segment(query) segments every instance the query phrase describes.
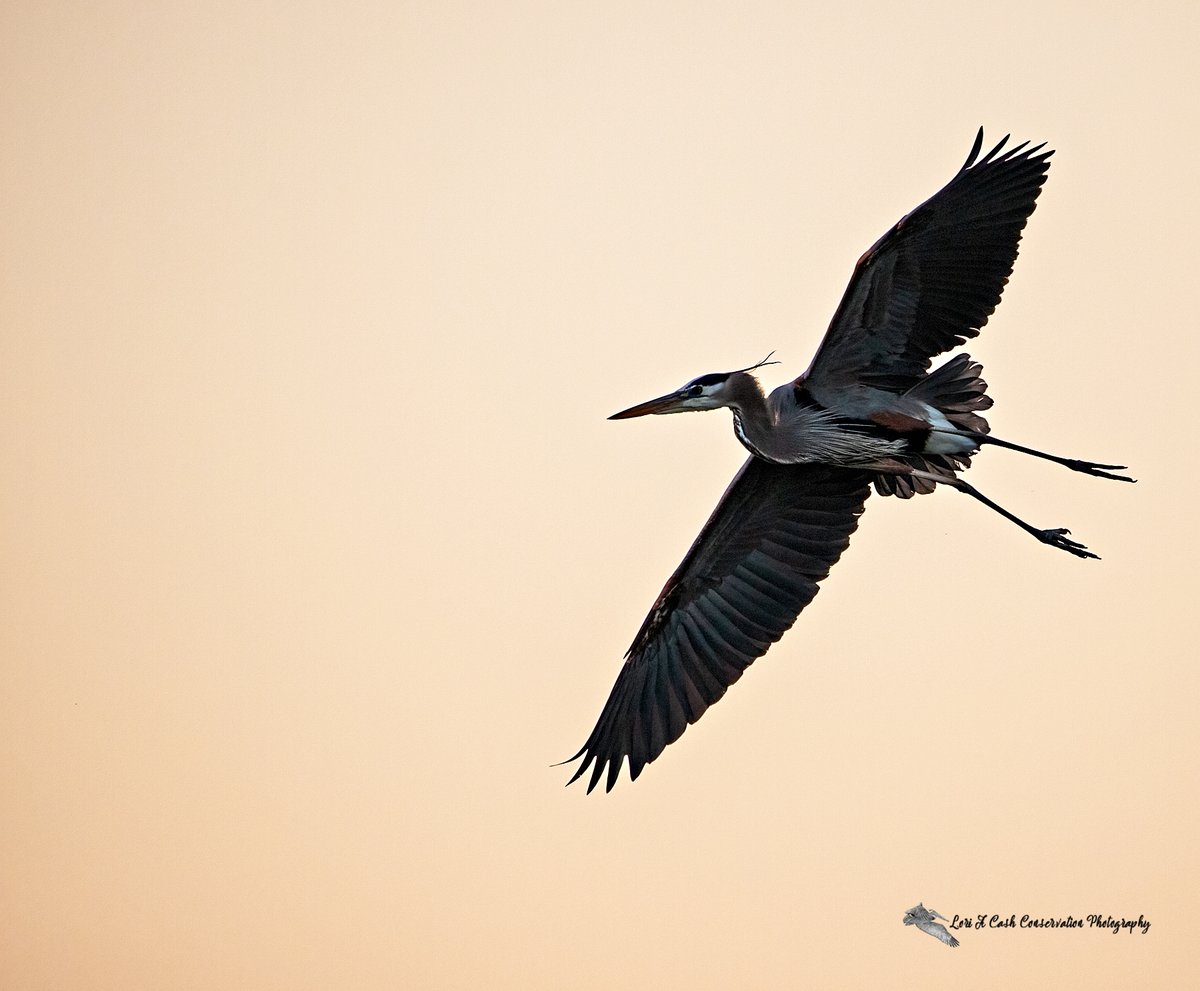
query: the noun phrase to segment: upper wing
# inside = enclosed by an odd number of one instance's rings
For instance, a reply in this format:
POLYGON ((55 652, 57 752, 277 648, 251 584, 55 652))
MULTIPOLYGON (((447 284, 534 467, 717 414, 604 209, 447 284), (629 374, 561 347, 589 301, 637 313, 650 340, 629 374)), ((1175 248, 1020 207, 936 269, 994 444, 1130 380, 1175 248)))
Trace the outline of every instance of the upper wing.
POLYGON ((576 780, 595 762, 587 790, 592 791, 608 766, 606 790, 612 789, 626 756, 632 780, 735 682, 747 666, 779 639, 817 592, 817 585, 848 545, 869 491, 870 473, 821 465, 778 465, 751 457, 737 474, 676 572, 672 575, 638 633, 596 725, 584 746, 570 760, 585 758, 570 780, 576 780))
POLYGON ((931 358, 975 337, 997 305, 1016 258, 1020 236, 1046 178, 1051 152, 1022 144, 1004 151, 1008 136, 982 158, 978 158, 984 134, 981 128, 965 164, 945 187, 903 218, 862 256, 805 378, 809 390, 822 402, 822 390, 860 383, 903 389, 909 387, 927 371, 931 358))

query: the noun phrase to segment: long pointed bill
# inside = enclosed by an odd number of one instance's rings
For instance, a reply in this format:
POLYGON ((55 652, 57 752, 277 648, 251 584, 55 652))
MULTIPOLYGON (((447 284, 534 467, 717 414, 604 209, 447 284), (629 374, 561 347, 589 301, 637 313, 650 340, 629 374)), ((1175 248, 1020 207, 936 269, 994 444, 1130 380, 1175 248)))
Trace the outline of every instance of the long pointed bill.
POLYGON ((672 412, 682 398, 679 393, 675 392, 643 403, 614 414, 608 417, 609 421, 636 417, 652 414, 672 412))

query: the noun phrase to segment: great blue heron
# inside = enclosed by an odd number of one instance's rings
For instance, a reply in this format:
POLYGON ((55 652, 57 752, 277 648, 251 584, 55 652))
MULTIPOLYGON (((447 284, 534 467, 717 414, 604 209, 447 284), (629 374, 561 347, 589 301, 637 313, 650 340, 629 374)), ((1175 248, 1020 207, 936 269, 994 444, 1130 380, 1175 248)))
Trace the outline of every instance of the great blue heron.
POLYGON ((1052 461, 1082 473, 1133 482, 1111 472, 1125 467, 1061 458, 990 436, 980 411, 991 407, 980 365, 962 353, 930 373, 930 359, 975 337, 997 305, 1017 254, 1019 239, 1047 175, 1051 151, 1024 143, 1006 150, 1007 137, 981 158, 982 128, 965 163, 949 184, 902 219, 862 256, 807 372, 765 396, 751 368, 700 376, 667 395, 616 413, 610 419, 729 407, 737 437, 750 454, 637 633, 593 732, 571 761, 583 758, 571 782, 592 768, 589 793, 607 771, 606 791, 612 789, 625 757, 633 780, 793 624, 848 544, 872 483, 880 494, 908 498, 946 484, 975 498, 1042 542, 1082 558, 1097 557, 1062 528, 1037 529, 998 505, 956 475, 984 445, 995 445, 1052 461))

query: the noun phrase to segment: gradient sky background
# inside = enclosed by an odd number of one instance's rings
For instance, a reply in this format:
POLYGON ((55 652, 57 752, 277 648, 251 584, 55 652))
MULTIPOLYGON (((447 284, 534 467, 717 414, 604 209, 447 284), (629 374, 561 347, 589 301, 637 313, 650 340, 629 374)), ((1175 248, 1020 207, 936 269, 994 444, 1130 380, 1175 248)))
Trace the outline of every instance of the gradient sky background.
POLYGON ((1179 987, 1197 978, 1198 867, 1195 438, 1175 439, 1192 421, 1197 342, 1197 16, 1195 4, 622 4, 8 3, 0 14, 0 566, 0 982, 9 989, 650 988, 1179 987), (903 503, 872 498, 849 551, 795 629, 637 782, 589 798, 556 767, 589 732, 639 622, 744 456, 725 414, 606 423, 606 415, 707 372, 744 366, 777 349, 769 387, 804 370, 862 250, 960 167, 978 125, 1059 150, 1002 307, 971 351, 986 367, 997 435, 1068 455, 1129 463, 1141 482, 1125 487, 990 449, 970 474, 981 490, 1041 526, 1067 525, 1105 559, 1087 563, 1044 547, 954 492, 903 503), (954 953, 899 921, 918 900, 945 914, 1146 915, 1150 932, 968 931, 954 953))

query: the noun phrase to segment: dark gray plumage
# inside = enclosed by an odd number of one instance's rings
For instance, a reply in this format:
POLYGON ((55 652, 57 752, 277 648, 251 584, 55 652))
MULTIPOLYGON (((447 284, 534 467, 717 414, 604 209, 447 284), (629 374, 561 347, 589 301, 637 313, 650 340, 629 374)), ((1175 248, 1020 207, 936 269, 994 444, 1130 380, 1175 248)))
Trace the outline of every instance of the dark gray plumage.
POLYGON ((977 335, 995 308, 1013 267, 1021 234, 1045 181, 1052 152, 1023 144, 1006 149, 1007 137, 982 157, 982 129, 963 167, 943 189, 899 221, 862 256, 808 372, 765 395, 752 372, 764 365, 696 378, 674 392, 615 414, 611 419, 724 408, 732 410, 735 435, 751 454, 642 624, 593 731, 572 760, 583 758, 571 781, 591 770, 588 792, 603 778, 610 791, 627 757, 631 780, 704 713, 791 626, 848 545, 872 483, 880 494, 907 498, 945 484, 968 494, 1044 543, 1085 559, 1097 557, 1063 528, 1037 529, 987 498, 957 475, 985 444, 1040 457, 1090 475, 1132 481, 1109 471, 1123 467, 1062 458, 993 437, 981 413, 992 405, 979 365, 963 353, 930 372, 931 359, 977 335))

